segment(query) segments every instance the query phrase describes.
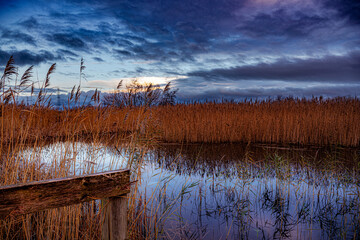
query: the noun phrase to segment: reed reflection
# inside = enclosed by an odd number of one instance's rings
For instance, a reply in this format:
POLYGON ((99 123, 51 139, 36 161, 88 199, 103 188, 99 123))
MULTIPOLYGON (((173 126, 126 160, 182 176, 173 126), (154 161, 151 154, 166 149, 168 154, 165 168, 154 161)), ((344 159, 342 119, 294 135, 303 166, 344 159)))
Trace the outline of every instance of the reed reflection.
MULTIPOLYGON (((359 233, 359 211, 360 207, 359 190, 359 149, 325 148, 290 148, 234 144, 212 145, 164 145, 151 151, 147 159, 152 165, 154 169, 161 169, 171 175, 176 176, 166 189, 176 191, 176 187, 186 180, 198 183, 176 206, 179 217, 176 221, 181 229, 187 229, 183 236, 194 236, 205 239, 294 239, 319 239, 356 237, 359 233)), ((167 223, 168 227, 173 224, 167 223)))

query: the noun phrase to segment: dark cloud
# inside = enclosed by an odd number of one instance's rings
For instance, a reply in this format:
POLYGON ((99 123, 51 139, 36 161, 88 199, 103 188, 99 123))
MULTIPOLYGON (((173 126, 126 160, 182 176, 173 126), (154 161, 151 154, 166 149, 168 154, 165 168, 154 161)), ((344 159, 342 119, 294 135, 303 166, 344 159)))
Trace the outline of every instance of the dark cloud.
MULTIPOLYGON (((120 38, 127 42, 134 42, 140 44, 148 43, 148 42, 145 38, 133 35, 125 34, 120 34, 119 37, 122 37, 120 38)), ((131 45, 133 44, 128 44, 131 45)))
POLYGON ((7 10, 12 9, 10 10, 15 9, 19 6, 18 5, 19 1, 13 0, 15 1, 1 0, 0 1, 0 14, 5 13, 7 10))
POLYGON ((190 0, 178 1, 169 1, 147 0, 129 1, 97 0, 89 1, 79 0, 74 2, 79 7, 92 9, 100 15, 117 18, 119 24, 125 24, 129 31, 125 34, 117 29, 114 24, 101 22, 96 32, 83 29, 75 32, 84 42, 88 43, 97 39, 103 39, 100 43, 95 44, 97 48, 107 42, 107 49, 120 59, 129 58, 148 60, 159 60, 165 62, 176 62, 180 64, 184 62, 196 62, 196 56, 200 54, 223 52, 230 54, 235 51, 262 51, 263 53, 274 54, 285 51, 290 44, 289 36, 293 45, 306 45, 308 52, 313 52, 308 42, 313 41, 315 46, 320 46, 326 49, 322 40, 317 40, 317 35, 326 40, 330 37, 334 23, 334 11, 328 11, 320 4, 314 5, 313 11, 309 11, 307 4, 296 3, 292 4, 276 4, 269 9, 265 9, 266 4, 254 3, 257 10, 249 8, 250 1, 206 0, 194 1, 190 0), (274 44, 270 44, 274 37, 277 37, 274 44), (112 50, 115 46, 117 50, 112 50))
POLYGON ((11 55, 13 57, 16 65, 20 66, 29 65, 37 65, 44 62, 62 60, 62 56, 56 56, 51 53, 47 51, 39 51, 38 53, 34 53, 28 50, 14 51, 4 51, 0 50, 0 66, 5 66, 11 55))
POLYGON ((20 25, 26 27, 24 28, 30 29, 35 28, 39 26, 39 24, 36 18, 32 16, 33 17, 31 17, 24 21, 22 21, 19 23, 20 25))
POLYGON ((172 1, 142 0, 140 1, 124 1, 120 2, 116 1, 101 1, 101 4, 109 9, 113 9, 117 16, 125 21, 130 25, 137 26, 143 26, 145 31, 146 28, 155 29, 157 34, 162 34, 166 35, 177 29, 189 32, 193 32, 197 29, 205 26, 209 28, 219 25, 219 19, 222 21, 231 18, 234 12, 235 11, 242 7, 245 1, 210 0, 202 0, 194 1, 190 0, 178 1, 172 1), (189 29, 184 29, 184 25, 178 25, 182 22, 192 25, 189 29))
POLYGON ((2 32, 1 38, 4 39, 8 39, 12 41, 13 43, 16 42, 20 42, 30 44, 34 46, 36 46, 36 43, 34 38, 28 34, 15 30, 4 29, 2 32))
POLYGON ((359 25, 360 23, 360 1, 358 0, 325 0, 324 3, 325 6, 331 7, 336 11, 337 11, 340 16, 349 20, 351 23, 359 25))
POLYGON ((93 61, 94 60, 98 62, 104 62, 104 60, 102 58, 98 57, 93 57, 93 61))
MULTIPOLYGON (((201 53, 208 50, 211 44, 209 40, 220 36, 227 31, 223 23, 227 21, 231 22, 234 11, 241 7, 244 1, 210 0, 193 1, 189 0, 181 1, 160 1, 154 0, 146 1, 143 0, 139 1, 75 1, 81 6, 90 6, 96 9, 101 14, 115 17, 123 24, 125 24, 132 34, 117 36, 112 35, 107 37, 110 44, 117 44, 134 57, 138 59, 152 59, 171 60, 176 53, 179 61, 188 61, 193 59, 193 55, 197 53, 201 53), (150 42, 146 39, 156 40, 150 42)), ((103 23, 101 26, 102 31, 108 31, 112 27, 103 23)), ((125 52, 118 52, 123 56, 125 52)))
POLYGON ((57 51, 57 52, 60 56, 65 57, 76 57, 80 56, 72 51, 64 49, 60 49, 58 50, 57 51))
POLYGON ((46 35, 46 39, 51 42, 55 42, 71 49, 78 50, 87 50, 86 43, 81 39, 75 35, 71 33, 57 33, 50 35, 46 35))
POLYGON ((105 45, 110 42, 111 43, 116 42, 118 38, 116 33, 118 30, 117 28, 113 28, 110 30, 99 29, 95 30, 91 30, 83 28, 78 28, 80 29, 72 29, 70 30, 74 36, 76 36, 83 41, 90 47, 102 50, 106 50, 106 49, 105 45))
MULTIPOLYGON (((55 1, 49 4, 42 0, 33 0, 29 3, 23 0, 17 0, 17 7, 5 3, 3 13, 8 10, 14 12, 23 5, 23 11, 29 12, 36 5, 32 17, 11 21, 2 14, 11 31, 1 33, 2 39, 8 46, 2 48, 0 59, 3 64, 12 53, 21 64, 35 64, 60 59, 64 61, 74 61, 83 56, 101 63, 105 58, 110 67, 108 71, 120 68, 117 77, 128 76, 163 76, 190 75, 189 80, 181 79, 184 83, 198 88, 197 94, 232 96, 230 91, 220 87, 214 89, 212 85, 233 82, 244 80, 256 80, 259 88, 248 89, 251 96, 281 94, 285 89, 279 89, 279 93, 261 86, 274 80, 297 82, 340 82, 353 83, 358 81, 360 57, 358 43, 360 39, 359 25, 359 0, 266 1, 232 0, 185 0, 181 1, 137 0, 79 0, 55 1), (123 68, 115 61, 108 61, 110 57, 129 63, 154 62, 150 65, 125 64, 123 68), (22 48, 22 44, 10 45, 10 41, 19 42, 28 42, 33 45, 22 48), (41 43, 47 52, 34 48, 41 43), (353 52, 345 56, 334 55, 334 54, 353 52)), ((299 95, 308 90, 301 88, 287 89, 299 95)), ((112 75, 98 72, 96 77, 106 78, 112 75)), ((30 16, 25 14, 20 11, 18 16, 30 16)), ((187 88, 190 95, 192 89, 187 88)))
POLYGON ((129 51, 123 50, 119 50, 115 49, 114 52, 119 55, 122 56, 120 55, 127 56, 131 56, 132 55, 129 51))
MULTIPOLYGON (((130 46, 121 50, 119 49, 115 49, 113 50, 115 54, 119 59, 123 59, 125 57, 133 59, 144 60, 151 60, 170 61, 173 59, 178 57, 179 55, 169 49, 165 48, 162 47, 157 44, 152 43, 148 43, 142 45, 130 46)), ((189 60, 193 57, 189 56, 188 59, 189 60)))
POLYGON ((301 37, 305 37, 312 33, 316 29, 325 27, 328 23, 328 19, 320 16, 314 15, 309 15, 305 13, 299 11, 291 14, 287 12, 283 9, 279 9, 271 13, 260 13, 253 18, 244 21, 239 24, 236 28, 241 32, 247 34, 253 37, 276 36, 301 37))
POLYGON ((128 47, 134 46, 134 42, 133 44, 131 41, 124 39, 115 39, 117 40, 112 40, 114 41, 109 43, 116 44, 119 46, 128 47))
POLYGON ((114 70, 112 71, 107 73, 108 76, 118 76, 122 74, 123 72, 119 70, 114 70))
POLYGON ((200 71, 196 71, 188 73, 189 76, 197 76, 205 78, 207 80, 223 79, 244 80, 282 80, 286 81, 290 80, 305 81, 336 82, 340 81, 349 82, 360 82, 360 52, 357 51, 345 56, 326 56, 322 58, 300 59, 282 59, 272 63, 262 63, 255 65, 250 65, 228 68, 222 68, 200 71))
MULTIPOLYGON (((159 60, 165 62, 195 62, 197 54, 215 53, 219 51, 233 52, 235 50, 247 50, 264 48, 264 52, 272 53, 277 51, 283 51, 283 46, 289 36, 300 41, 315 31, 329 27, 331 15, 317 9, 313 11, 305 11, 301 8, 297 9, 289 5, 283 6, 275 6, 272 11, 261 11, 262 5, 257 6, 260 10, 254 14, 238 14, 247 10, 249 1, 207 0, 191 1, 193 0, 175 1, 141 0, 134 1, 90 0, 67 1, 79 14, 75 14, 68 11, 50 11, 49 18, 66 22, 60 27, 61 31, 56 33, 56 25, 51 30, 52 34, 47 34, 46 39, 50 41, 75 50, 83 50, 92 49, 114 54, 118 59, 131 58, 138 60, 159 60), (82 22, 89 21, 97 22, 94 28, 76 27, 72 22, 82 22), (284 37, 281 44, 266 46, 271 36, 284 37), (117 19, 117 22, 96 21, 96 16, 117 19), (247 35, 250 39, 244 40, 240 35, 247 35), (124 30, 123 25, 127 26, 127 31, 124 30), (290 12, 288 8, 294 8, 290 12)), ((21 23, 30 26, 35 26, 39 23, 37 19, 31 18, 21 23)))
POLYGON ((358 97, 360 92, 360 85, 337 85, 335 86, 321 86, 302 88, 291 87, 279 88, 265 88, 261 87, 251 88, 238 88, 234 87, 230 88, 214 88, 200 92, 188 92, 180 90, 178 94, 178 98, 180 101, 197 100, 220 100, 225 99, 229 100, 232 99, 236 100, 251 99, 269 99, 267 98, 275 99, 279 97, 305 97, 307 98, 323 96, 324 97, 335 97, 339 96, 352 97, 358 97))

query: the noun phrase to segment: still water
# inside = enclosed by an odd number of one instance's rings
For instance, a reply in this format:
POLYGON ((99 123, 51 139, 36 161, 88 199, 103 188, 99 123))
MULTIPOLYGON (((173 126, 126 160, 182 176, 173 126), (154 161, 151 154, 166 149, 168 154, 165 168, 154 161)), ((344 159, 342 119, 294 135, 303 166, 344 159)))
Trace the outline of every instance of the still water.
POLYGON ((163 145, 149 149, 131 146, 120 146, 78 142, 74 143, 65 143, 51 144, 45 148, 25 150, 26 159, 38 159, 39 164, 51 171, 58 169, 65 169, 66 175, 83 174, 127 167, 131 169, 133 180, 137 180, 132 189, 138 200, 137 210, 147 217, 145 230, 147 236, 155 236, 165 239, 316 239, 359 239, 360 231, 360 180, 359 149, 292 148, 263 145, 219 144, 169 145, 163 145))

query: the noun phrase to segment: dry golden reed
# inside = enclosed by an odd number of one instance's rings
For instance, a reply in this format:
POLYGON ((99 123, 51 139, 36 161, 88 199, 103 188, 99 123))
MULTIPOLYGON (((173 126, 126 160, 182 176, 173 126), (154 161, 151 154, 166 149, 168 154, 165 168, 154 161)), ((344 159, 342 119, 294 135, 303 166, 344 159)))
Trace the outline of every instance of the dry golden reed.
POLYGON ((158 119, 157 127, 160 134, 160 139, 170 142, 206 142, 210 143, 231 142, 254 142, 288 144, 304 144, 358 146, 360 142, 360 99, 340 98, 325 100, 314 98, 309 100, 303 99, 286 99, 278 101, 267 101, 240 103, 207 103, 158 107, 153 113, 158 119))
POLYGON ((213 143, 236 142, 253 142, 287 144, 301 144, 359 146, 360 140, 360 103, 359 99, 341 98, 323 100, 315 98, 310 100, 300 99, 286 99, 279 101, 269 101, 238 103, 212 103, 182 104, 171 106, 117 108, 113 107, 88 107, 64 110, 56 110, 45 107, 38 108, 18 105, 7 105, 2 107, 2 142, 16 141, 53 140, 88 137, 92 138, 105 135, 109 137, 126 136, 130 134, 138 134, 148 137, 156 137, 159 141, 172 142, 200 142, 213 143))

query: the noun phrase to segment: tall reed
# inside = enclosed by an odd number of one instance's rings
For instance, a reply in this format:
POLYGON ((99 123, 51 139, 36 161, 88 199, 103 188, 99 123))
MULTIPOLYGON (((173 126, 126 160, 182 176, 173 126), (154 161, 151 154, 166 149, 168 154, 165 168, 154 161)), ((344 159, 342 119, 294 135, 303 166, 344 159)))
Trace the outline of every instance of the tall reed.
POLYGON ((67 138, 69 134, 74 137, 108 136, 112 137, 120 135, 124 137, 130 134, 140 134, 145 138, 154 137, 161 141, 190 143, 195 142, 217 143, 236 142, 269 143, 310 145, 328 145, 359 146, 360 140, 360 99, 338 98, 326 100, 314 99, 309 100, 295 99, 271 102, 245 103, 208 103, 170 106, 117 108, 113 107, 87 107, 63 110, 57 110, 50 108, 35 108, 23 105, 2 105, 2 143, 17 139, 27 140, 67 138))
POLYGON ((158 130, 160 139, 169 142, 206 142, 210 143, 231 142, 259 143, 300 144, 331 145, 358 146, 360 142, 360 100, 352 98, 337 98, 324 100, 320 98, 306 99, 296 99, 291 98, 278 101, 263 101, 232 103, 210 103, 182 104, 174 106, 160 106, 152 111, 158 122, 156 126, 158 130))
MULTIPOLYGON (((72 108, 64 106, 63 110, 57 110, 52 107, 48 90, 50 83, 50 77, 55 70, 55 64, 51 65, 44 81, 38 89, 34 90, 34 82, 31 81, 32 67, 26 70, 19 83, 17 78, 18 74, 11 57, 1 78, 0 109, 1 136, 0 147, 0 185, 2 186, 69 176, 77 174, 86 174, 103 170, 101 163, 102 159, 96 159, 98 149, 104 148, 99 142, 106 143, 110 142, 119 148, 121 147, 129 153, 129 163, 135 162, 135 154, 137 143, 142 140, 136 136, 137 130, 129 134, 122 134, 122 128, 118 128, 114 133, 114 123, 129 124, 129 128, 141 129, 143 120, 143 109, 135 109, 128 121, 127 112, 116 113, 109 108, 91 107, 82 107, 72 108), (78 145, 82 141, 91 142, 92 148, 86 153, 87 158, 79 162, 78 158, 80 149, 78 145), (30 105, 18 101, 19 95, 25 92, 28 88, 32 89, 27 93, 36 98, 34 104, 30 105), (59 141, 65 142, 65 147, 58 152, 57 147, 49 147, 49 143, 55 143, 59 141), (46 152, 50 153, 45 162, 43 156, 46 152), (123 141, 127 141, 127 146, 122 146, 123 141)), ((0 220, 0 239, 99 239, 101 235, 101 207, 98 201, 94 201, 72 206, 54 209, 18 217, 9 216, 8 218, 0 220)), ((112 160, 106 167, 107 170, 128 167, 134 172, 141 164, 126 166, 112 160)), ((78 101, 81 87, 75 88, 69 97, 69 103, 78 101)), ((99 101, 99 95, 97 90, 92 99, 96 105, 99 101)), ((129 202, 135 201, 131 194, 129 202)), ((80 71, 84 71, 83 60, 80 71)), ((136 179, 136 174, 132 177, 136 179)))

